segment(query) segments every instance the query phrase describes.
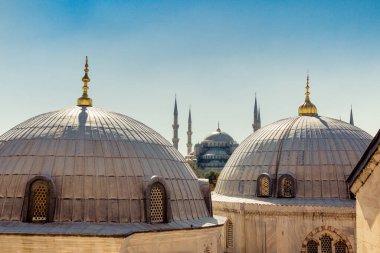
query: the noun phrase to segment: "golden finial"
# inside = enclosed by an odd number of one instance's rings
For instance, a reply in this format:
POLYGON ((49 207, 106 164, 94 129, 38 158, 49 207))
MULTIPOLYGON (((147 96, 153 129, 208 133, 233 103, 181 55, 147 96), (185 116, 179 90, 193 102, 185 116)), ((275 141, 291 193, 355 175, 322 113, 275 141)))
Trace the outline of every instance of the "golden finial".
POLYGON ((92 99, 88 97, 88 91, 89 87, 88 87, 87 83, 90 82, 90 78, 88 76, 89 69, 88 68, 88 58, 86 55, 86 60, 84 72, 85 72, 85 74, 82 79, 82 80, 84 84, 82 88, 83 89, 83 93, 81 97, 77 99, 77 106, 92 106, 92 99))
POLYGON ((305 102, 300 106, 299 107, 298 112, 299 116, 316 116, 318 115, 316 106, 312 103, 311 103, 309 95, 310 95, 309 88, 310 90, 309 83, 309 75, 308 73, 306 83, 305 102))

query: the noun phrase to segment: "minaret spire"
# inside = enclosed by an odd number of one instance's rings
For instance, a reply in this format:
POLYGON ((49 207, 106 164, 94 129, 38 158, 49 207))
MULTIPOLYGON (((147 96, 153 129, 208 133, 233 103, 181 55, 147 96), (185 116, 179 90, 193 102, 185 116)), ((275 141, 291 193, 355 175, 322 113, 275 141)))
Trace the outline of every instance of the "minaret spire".
POLYGON ((189 155, 191 153, 192 149, 192 125, 191 112, 191 108, 189 108, 188 125, 187 138, 188 136, 187 145, 187 154, 189 155))
POLYGON ((261 127, 261 111, 259 106, 258 111, 258 129, 262 128, 261 127))
POLYGON ((354 122, 353 115, 352 106, 351 104, 350 118, 350 124, 354 126, 354 122))
POLYGON ((258 105, 257 101, 256 92, 255 94, 254 110, 254 114, 253 125, 252 123, 253 130, 254 132, 261 128, 260 110, 259 108, 258 110, 258 105))
POLYGON ((87 84, 90 82, 90 78, 88 76, 89 69, 88 68, 88 57, 86 56, 85 68, 84 70, 85 74, 82 79, 82 80, 84 84, 82 88, 83 89, 83 93, 81 97, 77 99, 77 105, 80 106, 92 106, 92 100, 88 95, 88 90, 89 88, 87 84))
POLYGON ((218 125, 217 132, 221 132, 220 126, 220 122, 218 120, 218 125))
POLYGON ((179 126, 178 121, 178 113, 177 104, 176 95, 175 97, 174 114, 174 119, 172 127, 173 127, 173 137, 172 139, 173 145, 178 151, 178 144, 179 140, 178 135, 178 130, 179 126))

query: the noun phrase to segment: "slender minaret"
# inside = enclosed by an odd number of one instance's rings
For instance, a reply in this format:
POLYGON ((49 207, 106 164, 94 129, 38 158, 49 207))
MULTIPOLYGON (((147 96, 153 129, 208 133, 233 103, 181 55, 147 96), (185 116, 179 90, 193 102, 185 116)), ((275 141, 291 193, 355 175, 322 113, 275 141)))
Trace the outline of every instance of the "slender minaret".
POLYGON ((187 140, 187 154, 189 155, 191 153, 192 149, 192 126, 191 111, 191 107, 189 110, 188 123, 187 140))
POLYGON ((354 122, 353 115, 352 106, 351 104, 350 118, 350 122, 349 123, 354 126, 354 122))
POLYGON ((179 140, 178 135, 178 130, 179 126, 178 121, 178 115, 177 104, 176 97, 175 97, 174 114, 174 119, 172 127, 173 127, 173 137, 172 139, 173 145, 178 151, 178 144, 179 140))
POLYGON ((262 128, 261 127, 261 111, 259 106, 258 111, 258 129, 262 128))
POLYGON ((257 102, 256 93, 255 94, 254 111, 254 120, 252 125, 253 129, 254 132, 258 130, 261 126, 260 113, 257 106, 257 102))

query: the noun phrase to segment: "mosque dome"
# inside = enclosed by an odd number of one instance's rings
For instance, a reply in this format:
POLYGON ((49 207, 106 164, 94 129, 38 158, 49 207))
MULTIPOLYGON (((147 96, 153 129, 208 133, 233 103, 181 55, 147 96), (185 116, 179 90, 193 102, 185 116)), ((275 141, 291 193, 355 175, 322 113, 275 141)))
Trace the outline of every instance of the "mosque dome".
POLYGON ((224 132, 221 131, 219 127, 218 128, 215 132, 213 132, 207 136, 204 140, 204 141, 209 142, 216 142, 231 143, 235 142, 233 138, 228 134, 224 132))
POLYGON ((372 139, 369 134, 357 127, 339 120, 316 115, 316 106, 314 111, 306 111, 298 116, 277 121, 264 127, 247 137, 234 151, 221 173, 215 190, 217 194, 235 197, 265 197, 302 198, 343 199, 349 197, 346 180, 372 139))
POLYGON ((210 216, 198 179, 180 153, 166 140, 159 134, 145 125, 125 115, 92 107, 92 101, 87 95, 88 76, 85 81, 84 96, 78 99, 78 106, 42 114, 32 118, 14 127, 0 137, 0 205, 0 219, 7 221, 31 221, 38 218, 56 222, 75 221, 73 222, 155 223, 153 212, 157 212, 164 222, 188 219, 196 219, 210 216), (37 181, 45 182, 38 186, 34 192, 33 188, 37 181), (153 188, 158 196, 153 202, 153 188), (33 197, 34 201, 31 209, 29 200, 33 197), (29 211, 33 211, 31 219, 29 211), (45 203, 50 203, 48 209, 45 203), (156 204, 158 209, 153 209, 156 204), (47 218, 40 213, 46 214, 47 218))

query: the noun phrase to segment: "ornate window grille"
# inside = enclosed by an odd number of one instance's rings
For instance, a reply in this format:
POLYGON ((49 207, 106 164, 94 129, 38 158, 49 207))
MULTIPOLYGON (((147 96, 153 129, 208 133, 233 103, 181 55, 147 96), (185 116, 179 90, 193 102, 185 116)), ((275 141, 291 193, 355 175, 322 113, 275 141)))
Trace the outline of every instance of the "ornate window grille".
POLYGON ((308 240, 307 247, 307 253, 318 253, 318 243, 315 241, 314 240, 310 240, 309 242, 308 240))
POLYGON ((289 175, 283 175, 280 179, 280 197, 289 198, 291 198, 295 196, 295 182, 293 177, 289 175))
POLYGON ((258 187, 257 192, 259 197, 269 197, 271 194, 271 181, 269 176, 264 174, 262 175, 260 175, 258 179, 258 187))
POLYGON ((50 195, 49 185, 47 181, 41 180, 37 180, 31 185, 30 200, 29 207, 30 205, 30 220, 33 222, 47 222, 48 220, 49 204, 49 193, 50 195))
POLYGON ((327 235, 323 235, 320 240, 321 242, 321 253, 332 253, 332 239, 331 237, 327 235))
POLYGON ((165 201, 166 198, 165 194, 165 190, 163 186, 159 183, 154 183, 151 188, 150 197, 150 211, 151 223, 161 223, 166 222, 166 218, 165 201))
POLYGON ((226 224, 226 248, 233 248, 233 225, 231 221, 229 219, 226 224))
POLYGON ((347 251, 347 246, 345 242, 343 241, 338 241, 335 245, 335 253, 346 253, 347 251))

